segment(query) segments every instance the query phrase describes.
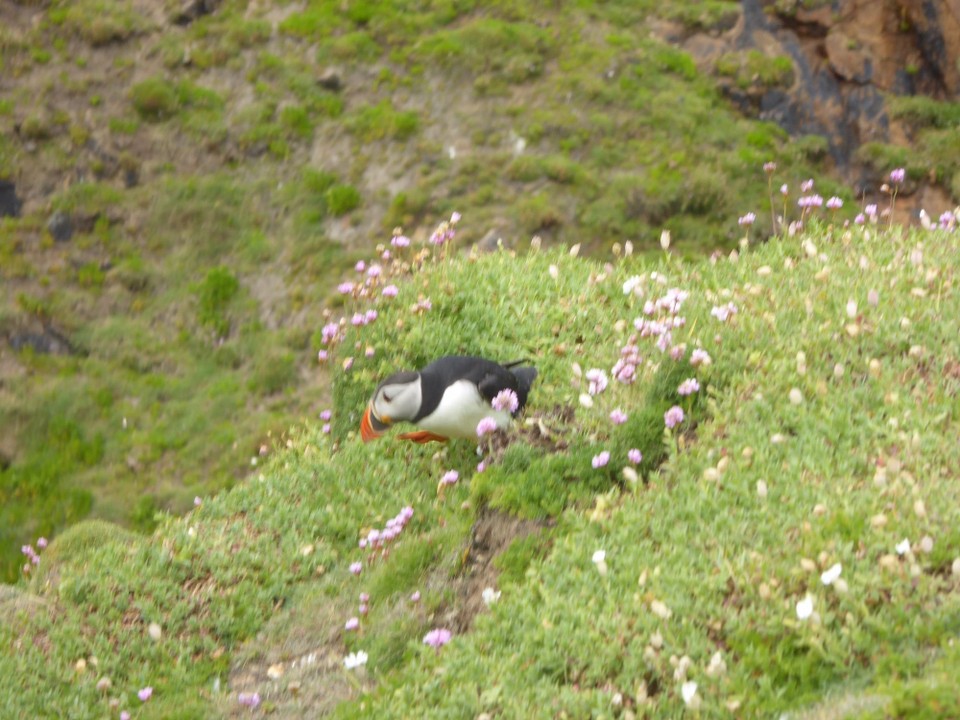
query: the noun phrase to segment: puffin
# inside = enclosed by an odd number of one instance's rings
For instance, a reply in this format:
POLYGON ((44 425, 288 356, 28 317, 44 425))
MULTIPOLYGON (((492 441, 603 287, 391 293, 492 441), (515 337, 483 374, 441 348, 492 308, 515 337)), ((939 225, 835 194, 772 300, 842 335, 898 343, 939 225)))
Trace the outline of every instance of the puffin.
POLYGON ((484 358, 469 356, 443 356, 418 371, 400 371, 389 376, 379 384, 363 415, 360 428, 363 441, 368 442, 380 436, 393 423, 404 421, 417 425, 420 430, 401 434, 397 438, 423 444, 431 441, 444 442, 452 438, 476 438, 477 425, 485 417, 494 418, 498 429, 505 429, 513 418, 523 411, 533 382, 537 375, 537 368, 530 366, 522 366, 523 360, 501 364, 484 358), (516 393, 519 405, 514 412, 494 409, 490 402, 501 392, 508 389, 516 393))

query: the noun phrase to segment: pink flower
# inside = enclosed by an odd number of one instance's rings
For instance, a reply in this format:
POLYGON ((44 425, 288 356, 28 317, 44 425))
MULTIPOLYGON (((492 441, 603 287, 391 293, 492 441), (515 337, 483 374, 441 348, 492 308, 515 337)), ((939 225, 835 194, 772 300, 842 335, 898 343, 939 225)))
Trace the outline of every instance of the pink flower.
POLYGON ((47 547, 48 542, 46 538, 44 537, 39 537, 36 543, 38 548, 43 549, 47 547))
POLYGON ((364 324, 368 324, 373 322, 377 319, 378 315, 377 311, 374 309, 368 309, 364 315, 364 324))
POLYGON ((458 481, 459 477, 459 473, 455 470, 451 470, 445 473, 441 479, 441 484, 450 485, 454 484, 458 481))
POLYGON ((130 720, 131 716, 129 712, 127 711, 121 711, 119 718, 119 720, 130 720))
POLYGON ((476 430, 478 437, 482 437, 487 434, 497 430, 497 423, 495 419, 491 417, 484 417, 478 424, 476 430))
POLYGON ((843 200, 836 196, 833 196, 827 200, 826 205, 827 209, 835 210, 840 209, 843 205, 843 200))
POLYGON ((900 184, 904 182, 905 178, 905 168, 898 168, 891 171, 890 176, 890 181, 896 184, 900 184))
POLYGON ((763 164, 763 168, 764 172, 769 175, 773 173, 776 170, 777 166, 775 162, 770 161, 763 164))
POLYGON ((451 641, 452 634, 450 630, 443 628, 440 628, 429 631, 423 638, 423 643, 429 645, 437 650, 451 641))
POLYGON ((476 473, 481 473, 485 471, 486 467, 487 467, 485 461, 481 461, 477 464, 476 469, 476 473))
POLYGON ((359 626, 359 619, 356 617, 351 617, 345 622, 344 629, 347 631, 351 631, 356 630, 359 626))
POLYGON ((358 561, 352 563, 349 567, 350 572, 355 575, 361 574, 362 570, 362 563, 358 561))
POLYGON ((789 193, 789 189, 787 184, 782 184, 780 188, 780 191, 781 195, 785 196, 789 193))
POLYGON ((743 216, 738 219, 738 225, 745 227, 750 227, 755 223, 756 219, 756 215, 752 212, 748 212, 743 216))
POLYGON ((332 428, 330 423, 324 423, 321 428, 321 432, 324 434, 330 434, 332 428))
POLYGON ((194 506, 197 507, 201 506, 202 502, 202 500, 199 496, 195 496, 194 501, 194 506))
POLYGON ((368 603, 369 601, 369 594, 367 593, 360 593, 359 596, 359 601, 362 603, 368 603))
POLYGON ((322 349, 318 351, 318 362, 324 363, 328 358, 328 351, 322 349))
POLYGON ((701 348, 697 348, 692 351, 690 359, 690 364, 695 367, 704 366, 711 364, 712 360, 707 352, 701 348))
POLYGON ((350 294, 354 291, 355 287, 354 283, 347 281, 346 282, 340 283, 337 287, 338 292, 341 294, 350 294))
POLYGON ((684 411, 678 406, 672 406, 664 415, 664 421, 667 428, 673 428, 684 420, 684 411))
POLYGON ((259 706, 261 699, 258 693, 254 692, 252 693, 240 692, 237 699, 240 704, 253 709, 259 706))
POLYGON ((329 409, 324 409, 320 414, 320 419, 324 421, 329 421, 332 416, 332 411, 329 409))
POLYGON ((401 234, 397 234, 399 235, 394 235, 391 241, 391 245, 395 247, 402 248, 409 246, 411 242, 409 238, 401 234))
POLYGON ((454 211, 451 216, 450 221, 449 221, 451 225, 455 225, 461 218, 461 214, 458 212, 454 211))
POLYGON ((609 415, 611 421, 616 425, 620 425, 626 422, 629 416, 619 408, 615 408, 609 415))
POLYGON ((711 315, 722 322, 726 322, 730 316, 737 314, 738 310, 736 306, 731 302, 725 305, 712 307, 711 315))
POLYGON ((813 179, 809 179, 801 183, 801 191, 806 193, 813 189, 814 183, 813 179))
POLYGON ((361 603, 358 610, 361 616, 362 615, 366 615, 368 612, 368 607, 366 603, 361 603))
POLYGON ((597 469, 606 466, 609 461, 610 457, 610 453, 607 451, 602 451, 601 453, 593 457, 592 462, 592 468, 597 469))
POLYGON ((504 389, 495 396, 491 402, 493 408, 500 411, 508 411, 512 413, 516 412, 519 406, 519 401, 515 392, 510 389, 504 389))
POLYGON ((635 379, 636 369, 636 365, 621 358, 617 362, 612 369, 612 373, 616 380, 624 384, 631 384, 635 379))
POLYGON ((700 385, 696 378, 688 378, 682 382, 678 388, 677 392, 682 396, 690 395, 699 391, 700 385))
POLYGON ((866 222, 866 218, 864 214, 863 213, 859 213, 855 216, 854 221, 854 223, 860 225, 864 224, 866 222))
POLYGON ((628 458, 631 463, 635 464, 639 464, 642 460, 642 454, 640 450, 633 448, 628 451, 628 458))
POLYGON ((382 291, 382 295, 386 297, 396 297, 399 291, 396 285, 391 284, 384 287, 382 291))
POLYGON ((151 697, 153 693, 153 688, 149 686, 143 688, 138 691, 138 698, 143 702, 147 702, 151 697))
POLYGON ((382 267, 378 264, 372 264, 367 270, 367 276, 371 278, 379 277, 382 273, 382 267))
POLYGON ((421 593, 418 591, 413 592, 410 597, 410 602, 415 603, 419 602, 421 598, 421 593))
POLYGON ((365 261, 361 260, 356 263, 355 268, 356 272, 360 273, 364 272, 364 271, 366 267, 365 261))
POLYGON ((365 357, 370 358, 374 356, 375 354, 375 348, 371 347, 367 347, 365 351, 365 357))
POLYGON ((340 331, 340 325, 336 322, 326 323, 322 329, 322 342, 325 344, 329 344, 335 340, 338 336, 340 331))
POLYGON ((606 388, 608 384, 608 379, 606 375, 601 369, 594 368, 587 371, 586 376, 589 383, 588 389, 589 395, 596 395, 603 392, 606 388))

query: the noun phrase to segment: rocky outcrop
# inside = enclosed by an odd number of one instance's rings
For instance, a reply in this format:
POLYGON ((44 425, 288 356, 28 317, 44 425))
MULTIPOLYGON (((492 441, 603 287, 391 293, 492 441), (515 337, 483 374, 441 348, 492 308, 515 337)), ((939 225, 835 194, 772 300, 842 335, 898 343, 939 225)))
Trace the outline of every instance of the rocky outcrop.
POLYGON ((885 94, 908 95, 921 94, 940 99, 958 100, 960 91, 960 0, 835 0, 831 2, 743 0, 739 17, 732 29, 666 39, 678 42, 697 60, 700 67, 716 74, 727 96, 748 114, 777 123, 793 136, 816 135, 825 138, 827 150, 839 170, 856 186, 876 179, 861 176, 865 169, 857 165, 855 152, 864 142, 903 142, 904 132, 887 114, 885 94), (792 72, 782 70, 788 62, 792 72))
POLYGON ((9 335, 8 340, 11 348, 16 351, 21 351, 28 348, 37 354, 48 355, 66 355, 73 354, 74 349, 69 339, 60 332, 50 326, 44 326, 40 331, 28 330, 15 332, 9 335))
POLYGON ((0 179, 0 217, 18 217, 21 211, 22 203, 16 192, 16 187, 13 182, 0 179))

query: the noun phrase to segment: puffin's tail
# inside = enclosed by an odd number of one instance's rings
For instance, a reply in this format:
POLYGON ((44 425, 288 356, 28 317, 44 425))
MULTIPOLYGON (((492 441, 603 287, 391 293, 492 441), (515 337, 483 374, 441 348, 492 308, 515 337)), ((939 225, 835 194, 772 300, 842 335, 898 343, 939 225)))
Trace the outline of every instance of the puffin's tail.
POLYGON ((523 410, 526 404, 530 390, 534 381, 538 374, 537 370, 534 366, 518 367, 515 366, 523 361, 507 364, 507 366, 516 379, 518 384, 517 394, 519 403, 516 415, 520 414, 523 410))

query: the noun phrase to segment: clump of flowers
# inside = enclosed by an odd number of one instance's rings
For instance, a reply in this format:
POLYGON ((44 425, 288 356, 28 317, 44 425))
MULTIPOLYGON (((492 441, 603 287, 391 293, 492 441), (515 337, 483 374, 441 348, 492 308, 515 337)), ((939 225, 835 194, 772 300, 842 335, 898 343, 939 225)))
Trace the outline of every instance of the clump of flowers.
MULTIPOLYGON (((21 553, 27 558, 27 562, 23 565, 23 573, 28 574, 31 572, 33 567, 39 565, 40 561, 39 554, 31 544, 26 544, 21 547, 21 553)), ((39 537, 36 542, 37 549, 42 550, 46 548, 48 542, 45 537, 39 537)))
POLYGON ((359 548, 373 551, 380 550, 382 556, 387 554, 389 545, 398 537, 414 514, 413 507, 406 506, 394 517, 387 521, 383 529, 371 529, 366 537, 359 539, 359 548))

